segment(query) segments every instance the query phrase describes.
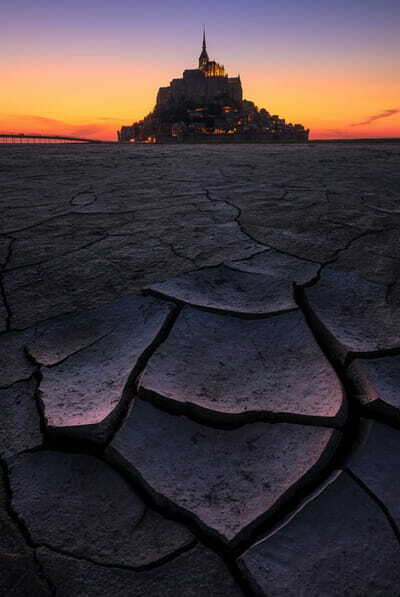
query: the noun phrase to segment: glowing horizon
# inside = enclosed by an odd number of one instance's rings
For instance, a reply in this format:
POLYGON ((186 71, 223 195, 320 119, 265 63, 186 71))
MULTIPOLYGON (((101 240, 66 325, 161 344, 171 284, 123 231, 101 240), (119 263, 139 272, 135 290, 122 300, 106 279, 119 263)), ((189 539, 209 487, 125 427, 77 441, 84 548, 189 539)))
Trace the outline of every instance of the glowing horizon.
POLYGON ((324 0, 316 5, 310 0, 303 0, 301 8, 292 0, 283 0, 280 6, 266 8, 261 0, 254 2, 251 14, 241 8, 229 13, 229 5, 225 0, 216 6, 207 0, 202 6, 208 14, 201 14, 196 3, 174 0, 166 7, 160 3, 147 7, 140 6, 140 11, 117 0, 112 7, 102 0, 88 0, 84 8, 75 0, 71 0, 69 9, 55 6, 48 0, 42 0, 34 11, 27 0, 16 0, 7 9, 1 28, 2 50, 0 61, 2 73, 2 93, 0 97, 0 132, 60 134, 115 140, 117 129, 141 119, 154 108, 158 88, 181 76, 184 69, 195 67, 201 48, 201 23, 208 20, 207 32, 209 56, 224 64, 229 74, 233 76, 240 72, 245 98, 293 123, 299 122, 311 130, 310 139, 400 137, 400 45, 397 34, 400 21, 400 6, 391 0, 346 3, 341 0, 334 6, 324 0))

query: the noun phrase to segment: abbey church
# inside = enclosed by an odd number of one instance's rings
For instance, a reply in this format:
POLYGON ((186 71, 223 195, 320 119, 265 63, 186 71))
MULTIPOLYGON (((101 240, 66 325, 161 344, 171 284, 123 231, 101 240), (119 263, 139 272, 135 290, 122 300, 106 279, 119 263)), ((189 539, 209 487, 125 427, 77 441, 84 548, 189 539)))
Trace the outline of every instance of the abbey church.
POLYGON ((254 103, 243 99, 242 87, 240 77, 229 77, 223 65, 209 59, 204 30, 202 50, 198 62, 198 68, 184 70, 182 78, 173 79, 168 87, 161 87, 158 92, 155 109, 142 120, 130 126, 124 126, 118 133, 118 141, 123 142, 238 142, 242 141, 249 142, 285 141, 302 142, 308 140, 309 131, 299 124, 287 124, 285 120, 276 115, 271 115, 264 109, 258 109, 254 103))
POLYGON ((157 97, 157 107, 169 102, 176 102, 184 100, 198 104, 207 104, 214 101, 217 97, 228 97, 239 104, 242 100, 242 90, 240 77, 229 77, 225 72, 224 66, 209 60, 206 47, 205 32, 203 35, 203 47, 199 59, 199 65, 198 69, 189 69, 184 71, 182 78, 172 80, 170 86, 160 88, 157 97))

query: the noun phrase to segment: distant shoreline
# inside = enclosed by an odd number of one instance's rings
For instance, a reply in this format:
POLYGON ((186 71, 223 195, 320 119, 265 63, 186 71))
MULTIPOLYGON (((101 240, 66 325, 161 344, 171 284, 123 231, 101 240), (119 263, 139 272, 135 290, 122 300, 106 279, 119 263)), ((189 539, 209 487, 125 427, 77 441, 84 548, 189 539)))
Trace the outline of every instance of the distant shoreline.
MULTIPOLYGON (((59 143, 57 138, 52 137, 52 142, 48 143, 43 138, 43 142, 37 141, 41 138, 38 135, 35 142, 18 142, 16 138, 14 142, 0 142, 0 147, 31 145, 67 145, 101 145, 138 146, 149 145, 153 146, 158 145, 196 145, 200 144, 221 145, 243 144, 256 145, 306 145, 329 144, 383 144, 400 143, 400 137, 376 138, 333 139, 313 139, 306 141, 284 140, 260 140, 238 139, 234 141, 220 138, 216 139, 202 139, 187 141, 170 141, 154 143, 150 144, 137 142, 137 143, 121 142, 109 140, 84 140, 80 141, 65 143, 60 137, 59 143)), ((31 136, 22 136, 24 140, 31 136)), ((6 137, 9 135, 0 135, 6 137)))
POLYGON ((312 139, 307 142, 309 143, 400 143, 400 137, 396 137, 392 138, 388 137, 389 138, 365 138, 343 139, 312 139))

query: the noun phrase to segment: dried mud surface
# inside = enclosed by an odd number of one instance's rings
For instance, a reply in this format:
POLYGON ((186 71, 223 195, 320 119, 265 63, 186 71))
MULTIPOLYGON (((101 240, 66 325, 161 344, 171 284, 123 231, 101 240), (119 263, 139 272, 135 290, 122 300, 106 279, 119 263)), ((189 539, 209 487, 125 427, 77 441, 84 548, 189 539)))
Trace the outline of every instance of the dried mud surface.
POLYGON ((180 146, 0 145, 0 523, 0 593, 17 597, 202 596, 395 595, 399 587, 400 415, 399 367, 400 347, 400 148, 399 144, 367 144, 180 146))

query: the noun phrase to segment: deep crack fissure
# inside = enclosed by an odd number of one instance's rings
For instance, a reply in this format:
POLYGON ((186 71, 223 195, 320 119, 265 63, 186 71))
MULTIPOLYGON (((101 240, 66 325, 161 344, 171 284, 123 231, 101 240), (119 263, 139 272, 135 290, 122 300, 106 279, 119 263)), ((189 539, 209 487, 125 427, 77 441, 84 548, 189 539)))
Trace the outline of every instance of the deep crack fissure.
POLYGON ((228 413, 201 406, 195 403, 186 401, 180 401, 173 398, 148 389, 142 386, 139 379, 138 389, 137 387, 138 398, 151 404, 160 410, 172 416, 184 416, 193 421, 201 425, 218 430, 234 430, 239 429, 245 426, 259 423, 304 425, 320 427, 325 427, 333 429, 341 430, 342 426, 334 420, 337 417, 307 415, 287 412, 286 411, 278 412, 263 410, 248 411, 240 413, 228 413))
POLYGON ((136 364, 129 377, 124 389, 122 398, 115 410, 115 421, 113 426, 113 430, 107 439, 107 446, 111 443, 126 417, 131 404, 137 395, 139 379, 149 360, 154 353, 158 348, 168 337, 178 317, 181 310, 177 305, 170 303, 172 306, 171 310, 166 317, 157 335, 149 345, 142 353, 139 357, 136 364))
MULTIPOLYGON (((143 295, 149 295, 166 300, 172 300, 181 307, 189 306, 192 308, 211 313, 217 314, 223 317, 232 317, 234 318, 252 320, 267 319, 288 313, 298 310, 297 307, 288 308, 279 310, 262 313, 254 312, 246 312, 234 310, 229 310, 225 308, 206 306, 173 297, 161 291, 151 287, 149 287, 143 290, 143 295)), ((215 268, 219 266, 211 266, 215 268)))

